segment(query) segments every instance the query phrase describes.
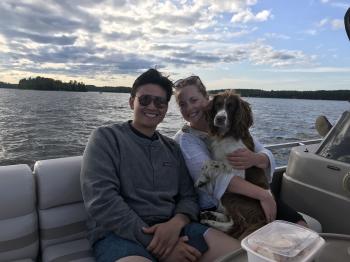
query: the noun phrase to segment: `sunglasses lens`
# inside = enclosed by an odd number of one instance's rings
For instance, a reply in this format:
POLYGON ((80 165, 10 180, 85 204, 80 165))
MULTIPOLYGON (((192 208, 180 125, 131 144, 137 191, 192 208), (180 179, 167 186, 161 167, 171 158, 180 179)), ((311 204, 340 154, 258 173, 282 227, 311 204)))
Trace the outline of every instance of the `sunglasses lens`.
POLYGON ((167 100, 165 98, 161 97, 154 97, 154 105, 158 108, 164 108, 167 104, 167 100))
POLYGON ((153 100, 151 96, 149 95, 143 95, 139 97, 138 96, 139 102, 142 106, 148 106, 152 101, 153 100))
POLYGON ((155 107, 162 109, 166 107, 168 103, 166 98, 157 96, 147 95, 143 95, 138 97, 139 103, 143 106, 148 106, 153 101, 155 107))

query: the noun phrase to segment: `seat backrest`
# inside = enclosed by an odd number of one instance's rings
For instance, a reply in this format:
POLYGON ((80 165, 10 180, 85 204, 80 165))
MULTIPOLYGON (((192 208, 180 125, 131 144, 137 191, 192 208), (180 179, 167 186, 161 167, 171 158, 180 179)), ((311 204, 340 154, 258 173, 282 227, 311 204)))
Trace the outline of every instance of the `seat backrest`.
POLYGON ((34 173, 37 183, 37 188, 39 223, 41 247, 42 250, 49 246, 77 239, 86 238, 86 213, 83 202, 80 186, 80 172, 82 156, 72 157, 38 161, 34 165, 34 173))
POLYGON ((35 182, 30 168, 28 165, 20 164, 22 165, 1 166, 0 169, 0 261, 11 261, 25 259, 31 259, 36 260, 38 253, 39 244, 38 227, 38 221, 35 206, 36 201, 35 182))

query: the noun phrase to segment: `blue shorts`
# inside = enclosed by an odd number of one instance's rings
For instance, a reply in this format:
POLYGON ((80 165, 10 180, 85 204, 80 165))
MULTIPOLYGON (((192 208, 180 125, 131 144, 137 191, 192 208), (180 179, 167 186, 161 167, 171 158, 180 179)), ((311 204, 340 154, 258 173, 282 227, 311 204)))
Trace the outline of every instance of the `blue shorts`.
MULTIPOLYGON (((112 232, 109 232, 105 237, 97 241, 93 246, 93 250, 95 258, 97 262, 113 262, 124 257, 133 256, 139 256, 147 258, 153 261, 159 261, 147 251, 147 249, 140 244, 120 237, 116 235, 112 232)), ((198 223, 190 223, 183 228, 181 232, 181 236, 187 235, 189 239, 188 244, 194 247, 199 251, 203 253, 207 251, 208 247, 204 239, 204 234, 209 227, 198 223)))

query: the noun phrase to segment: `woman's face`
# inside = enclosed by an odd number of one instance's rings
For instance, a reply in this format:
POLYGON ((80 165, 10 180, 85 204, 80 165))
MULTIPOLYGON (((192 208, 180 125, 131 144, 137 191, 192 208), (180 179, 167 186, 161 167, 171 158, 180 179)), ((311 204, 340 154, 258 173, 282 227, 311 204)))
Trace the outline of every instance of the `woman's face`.
POLYGON ((196 124, 199 121, 204 118, 204 111, 205 107, 209 104, 208 98, 206 98, 203 94, 199 92, 198 87, 194 85, 187 85, 189 86, 182 87, 178 92, 177 97, 178 97, 177 101, 180 108, 181 113, 184 119, 192 124, 196 124))

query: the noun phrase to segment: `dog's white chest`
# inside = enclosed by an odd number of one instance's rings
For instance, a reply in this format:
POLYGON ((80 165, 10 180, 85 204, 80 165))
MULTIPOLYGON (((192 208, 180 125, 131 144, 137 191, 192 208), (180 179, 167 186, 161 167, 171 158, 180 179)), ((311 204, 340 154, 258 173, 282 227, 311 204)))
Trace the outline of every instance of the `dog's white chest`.
POLYGON ((226 137, 228 138, 220 139, 221 140, 215 138, 211 141, 210 148, 210 152, 211 150, 213 160, 222 161, 227 162, 226 158, 227 154, 231 153, 236 150, 240 148, 246 148, 246 147, 242 141, 243 140, 237 140, 231 137, 226 137))

